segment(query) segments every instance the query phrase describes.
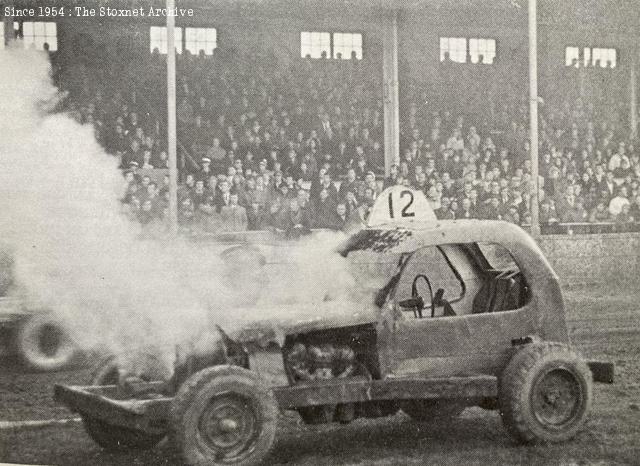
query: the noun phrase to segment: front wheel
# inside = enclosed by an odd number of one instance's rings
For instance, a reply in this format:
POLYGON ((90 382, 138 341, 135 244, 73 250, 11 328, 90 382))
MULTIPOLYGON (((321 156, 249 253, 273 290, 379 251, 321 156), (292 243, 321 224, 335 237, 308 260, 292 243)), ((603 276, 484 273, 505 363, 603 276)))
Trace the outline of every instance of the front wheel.
MULTIPOLYGON (((158 358, 146 353, 135 353, 130 355, 109 356, 102 360, 94 369, 90 377, 90 385, 97 386, 116 385, 118 389, 116 399, 128 400, 128 393, 120 388, 122 375, 128 374, 144 381, 166 381, 170 375, 167 369, 158 358)), ((83 423, 86 431, 91 438, 104 449, 116 452, 151 449, 165 437, 165 433, 155 434, 114 425, 104 421, 84 416, 83 423)))
POLYGON ((501 415, 506 428, 516 438, 524 443, 565 441, 575 436, 586 420, 592 402, 592 375, 587 365, 581 357, 565 345, 554 343, 528 344, 518 352, 509 363, 500 378, 499 401, 501 415))
POLYGON ((172 404, 170 416, 172 437, 186 464, 191 465, 237 465, 246 466, 260 464, 269 453, 274 441, 279 410, 277 403, 270 388, 257 374, 246 369, 235 366, 224 365, 205 369, 193 375, 183 383, 172 404))

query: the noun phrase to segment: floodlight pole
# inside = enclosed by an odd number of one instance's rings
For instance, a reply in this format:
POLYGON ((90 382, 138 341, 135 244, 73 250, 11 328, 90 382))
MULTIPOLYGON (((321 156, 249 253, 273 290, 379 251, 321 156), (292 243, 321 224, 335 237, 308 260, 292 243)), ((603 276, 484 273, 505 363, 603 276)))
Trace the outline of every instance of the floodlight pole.
POLYGON ((174 34, 175 28, 175 18, 172 13, 175 6, 175 0, 166 0, 167 16, 167 132, 169 171, 169 224, 171 234, 176 235, 178 231, 177 196, 178 171, 177 168, 177 147, 176 143, 177 139, 176 120, 176 63, 175 38, 174 34))
POLYGON ((537 0, 528 0, 529 65, 529 91, 530 113, 530 134, 531 170, 533 185, 533 190, 530 201, 531 205, 531 233, 534 238, 538 238, 540 234, 539 213, 539 168, 538 157, 539 145, 538 122, 538 79, 537 75, 538 71, 537 60, 537 0))

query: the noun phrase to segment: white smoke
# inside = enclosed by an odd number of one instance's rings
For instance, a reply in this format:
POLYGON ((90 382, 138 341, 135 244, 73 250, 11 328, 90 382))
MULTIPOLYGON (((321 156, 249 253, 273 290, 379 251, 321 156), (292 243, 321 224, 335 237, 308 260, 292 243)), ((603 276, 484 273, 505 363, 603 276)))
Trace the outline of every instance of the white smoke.
POLYGON ((104 152, 95 140, 91 126, 81 125, 66 115, 46 113, 59 96, 50 79, 50 66, 45 55, 36 51, 9 49, 0 52, 3 69, 0 80, 0 239, 14 254, 17 280, 30 300, 54 311, 82 348, 105 348, 118 354, 147 346, 164 347, 169 353, 176 344, 197 340, 213 323, 228 327, 247 320, 306 318, 318 310, 308 306, 279 306, 302 301, 319 302, 327 299, 327 293, 339 300, 354 284, 341 257, 326 254, 337 238, 306 244, 282 257, 285 267, 280 274, 258 280, 250 270, 247 281, 242 281, 242 274, 232 278, 215 251, 183 240, 161 242, 140 239, 140 229, 121 213, 120 199, 125 182, 117 167, 118 161, 104 152), (256 287, 259 305, 242 315, 230 311, 243 292, 256 287))

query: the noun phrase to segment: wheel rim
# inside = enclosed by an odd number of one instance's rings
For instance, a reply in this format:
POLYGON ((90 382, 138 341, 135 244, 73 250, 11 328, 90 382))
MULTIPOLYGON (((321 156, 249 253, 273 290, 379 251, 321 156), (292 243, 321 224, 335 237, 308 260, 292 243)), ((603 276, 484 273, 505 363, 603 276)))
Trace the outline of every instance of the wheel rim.
POLYGON ((47 357, 55 357, 58 353, 64 340, 64 333, 55 325, 46 324, 41 327, 38 337, 38 347, 40 352, 47 357))
POLYGON ((249 399, 233 394, 227 394, 213 398, 201 415, 198 422, 199 434, 204 445, 214 453, 214 457, 219 461, 233 463, 247 454, 251 449, 259 433, 259 420, 253 407, 253 403, 249 399))
POLYGON ((583 405, 584 395, 581 383, 570 370, 562 368, 552 370, 541 375, 536 382, 532 394, 532 404, 536 419, 545 427, 557 430, 565 428, 577 418, 583 405))

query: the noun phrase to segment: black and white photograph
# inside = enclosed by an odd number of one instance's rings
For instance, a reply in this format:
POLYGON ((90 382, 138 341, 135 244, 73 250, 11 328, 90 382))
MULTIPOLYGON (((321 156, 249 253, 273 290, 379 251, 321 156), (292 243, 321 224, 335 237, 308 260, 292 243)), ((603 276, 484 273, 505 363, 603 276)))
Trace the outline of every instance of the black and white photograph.
POLYGON ((0 465, 28 466, 489 465, 597 466, 640 465, 640 1, 625 0, 0 0, 0 465))

